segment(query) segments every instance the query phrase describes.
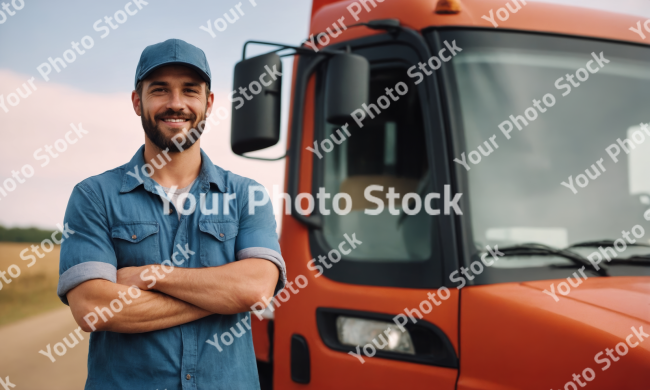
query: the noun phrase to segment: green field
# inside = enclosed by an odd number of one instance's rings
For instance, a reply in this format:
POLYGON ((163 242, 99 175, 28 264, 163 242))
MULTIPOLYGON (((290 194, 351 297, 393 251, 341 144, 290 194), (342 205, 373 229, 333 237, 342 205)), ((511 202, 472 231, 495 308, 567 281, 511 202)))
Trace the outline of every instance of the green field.
MULTIPOLYGON (((0 326, 50 310, 66 306, 58 298, 56 294, 58 279, 58 269, 60 246, 56 246, 53 250, 42 258, 38 258, 31 268, 27 266, 32 260, 21 260, 20 255, 21 251, 33 245, 28 243, 18 243, 0 242, 0 271, 6 271, 10 265, 14 264, 20 268, 20 274, 7 285, 1 278, 2 288, 0 292, 0 326)), ((5 278, 10 278, 9 274, 5 274, 5 278)))
MULTIPOLYGON (((20 228, 16 227, 12 228, 6 228, 0 224, 0 242, 10 242, 33 243, 40 242, 51 237, 54 232, 33 227, 27 228, 20 228)), ((62 237, 60 231, 56 236, 58 238, 62 237)))

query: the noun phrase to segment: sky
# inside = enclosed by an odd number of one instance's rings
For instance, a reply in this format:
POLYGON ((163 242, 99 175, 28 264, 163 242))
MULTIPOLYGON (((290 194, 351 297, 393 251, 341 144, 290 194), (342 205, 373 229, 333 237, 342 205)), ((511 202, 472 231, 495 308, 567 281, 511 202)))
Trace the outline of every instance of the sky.
MULTIPOLYGON (((0 107, 4 103, 9 111, 0 110, 0 224, 6 226, 35 226, 50 228, 62 222, 68 198, 75 184, 86 178, 116 167, 129 161, 144 139, 139 117, 134 114, 130 100, 136 66, 141 52, 148 45, 171 38, 180 38, 203 49, 210 65, 215 104, 231 110, 227 97, 231 88, 234 65, 241 60, 243 42, 253 39, 298 45, 307 35, 312 2, 305 0, 241 0, 242 16, 221 33, 213 29, 215 37, 201 28, 235 7, 240 1, 218 0, 148 0, 139 6, 131 5, 128 11, 134 15, 118 12, 124 10, 127 0, 89 1, 2 0, 22 8, 13 15, 0 16, 0 107), (52 68, 46 80, 37 69, 51 58, 60 57, 85 37, 86 50, 58 72, 52 68), (33 175, 10 192, 2 186, 6 179, 27 165, 33 167, 33 175), (32 80, 34 90, 13 107, 6 98, 18 88, 24 92, 32 80), (63 151, 55 158, 37 160, 34 155, 43 156, 46 145, 53 145, 56 141, 63 151), (107 16, 113 17, 116 13, 127 16, 122 24, 113 20, 114 29, 103 19, 107 16), (75 135, 71 124, 84 130, 75 135), (69 138, 74 144, 63 141, 70 130, 69 138)), ((237 157, 230 149, 229 123, 213 127, 202 138, 202 147, 214 163, 234 172, 257 180, 271 192, 274 185, 282 185, 284 178, 284 161, 262 162, 237 157)), ((650 3, 646 0, 545 0, 549 2, 575 5, 637 15, 643 20, 650 17, 650 3)), ((280 156, 283 151, 283 141, 264 153, 268 156, 280 156)), ((289 91, 290 79, 285 72, 283 91, 289 91)), ((287 94, 283 97, 285 112, 283 129, 286 129, 287 94)), ((286 59, 283 67, 290 69, 292 59, 286 59)), ((261 52, 261 47, 250 52, 261 52)))

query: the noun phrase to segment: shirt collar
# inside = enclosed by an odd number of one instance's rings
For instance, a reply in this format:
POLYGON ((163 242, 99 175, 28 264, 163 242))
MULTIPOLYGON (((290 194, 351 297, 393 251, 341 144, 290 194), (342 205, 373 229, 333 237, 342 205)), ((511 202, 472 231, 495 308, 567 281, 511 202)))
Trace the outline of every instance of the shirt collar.
MULTIPOLYGON (((120 192, 125 193, 129 192, 141 185, 144 185, 145 190, 155 193, 155 188, 158 184, 152 179, 144 174, 142 169, 145 165, 144 154, 144 145, 142 145, 129 162, 124 165, 124 169, 122 185, 120 192)), ((216 185, 221 192, 229 190, 225 185, 223 174, 211 161, 205 152, 201 148, 201 167, 199 175, 197 179, 200 183, 202 192, 207 191, 211 183, 216 185)), ((161 154, 156 159, 159 165, 162 161, 166 161, 165 156, 161 154)))

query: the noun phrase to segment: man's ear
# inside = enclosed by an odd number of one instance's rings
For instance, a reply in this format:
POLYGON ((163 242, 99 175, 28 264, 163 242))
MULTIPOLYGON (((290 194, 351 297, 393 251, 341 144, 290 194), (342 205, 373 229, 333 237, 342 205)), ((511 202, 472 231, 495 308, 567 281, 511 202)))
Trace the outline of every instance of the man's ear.
POLYGON ((214 93, 212 92, 211 91, 209 96, 208 96, 206 108, 206 118, 209 117, 212 112, 213 105, 214 101, 214 93))
POLYGON ((141 99, 137 92, 135 90, 133 91, 132 92, 132 102, 135 113, 139 116, 142 116, 141 107, 141 99))

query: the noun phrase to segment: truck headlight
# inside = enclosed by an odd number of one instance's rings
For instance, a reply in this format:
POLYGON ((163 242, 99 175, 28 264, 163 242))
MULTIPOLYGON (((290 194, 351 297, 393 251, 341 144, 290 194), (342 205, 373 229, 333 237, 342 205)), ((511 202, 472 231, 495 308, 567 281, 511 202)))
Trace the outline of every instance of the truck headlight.
POLYGON ((366 344, 372 344, 379 350, 415 355, 415 351, 411 337, 407 329, 403 333, 395 324, 388 322, 372 320, 343 316, 338 316, 336 320, 337 335, 340 343, 346 345, 363 347, 366 344))

